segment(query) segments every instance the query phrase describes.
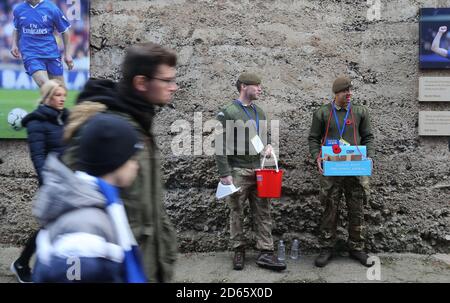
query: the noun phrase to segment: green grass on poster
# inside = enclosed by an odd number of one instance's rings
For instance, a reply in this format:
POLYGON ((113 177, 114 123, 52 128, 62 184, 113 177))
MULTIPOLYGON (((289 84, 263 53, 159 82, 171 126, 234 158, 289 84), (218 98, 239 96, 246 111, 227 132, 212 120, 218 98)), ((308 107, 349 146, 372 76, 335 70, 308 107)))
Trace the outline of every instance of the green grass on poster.
MULTIPOLYGON (((0 139, 21 139, 26 138, 27 134, 25 129, 15 130, 8 124, 7 118, 10 111, 15 108, 21 108, 30 113, 37 107, 40 94, 38 90, 10 90, 0 89, 0 139)), ((66 101, 66 107, 68 108, 72 107, 79 91, 69 91, 66 101)))

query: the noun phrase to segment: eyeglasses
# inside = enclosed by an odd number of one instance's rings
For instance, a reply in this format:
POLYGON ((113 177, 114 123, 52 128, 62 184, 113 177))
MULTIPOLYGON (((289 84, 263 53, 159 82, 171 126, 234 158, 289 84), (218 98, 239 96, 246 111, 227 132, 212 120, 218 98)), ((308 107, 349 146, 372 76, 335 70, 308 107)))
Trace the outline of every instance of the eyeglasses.
POLYGON ((176 84, 176 78, 165 79, 163 78, 151 77, 153 78, 148 78, 150 79, 154 79, 159 80, 166 83, 167 84, 176 84))

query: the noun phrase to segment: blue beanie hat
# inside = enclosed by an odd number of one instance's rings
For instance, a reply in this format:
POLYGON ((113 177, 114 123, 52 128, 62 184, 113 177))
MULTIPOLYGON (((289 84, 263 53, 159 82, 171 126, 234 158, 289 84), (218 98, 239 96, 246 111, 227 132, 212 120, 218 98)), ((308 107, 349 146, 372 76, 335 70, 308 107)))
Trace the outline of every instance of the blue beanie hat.
POLYGON ((79 163, 81 166, 81 170, 93 176, 101 176, 114 171, 120 167, 125 163, 139 150, 144 146, 140 143, 138 133, 127 121, 120 117, 110 114, 100 113, 89 119, 86 124, 82 129, 79 150, 79 163))

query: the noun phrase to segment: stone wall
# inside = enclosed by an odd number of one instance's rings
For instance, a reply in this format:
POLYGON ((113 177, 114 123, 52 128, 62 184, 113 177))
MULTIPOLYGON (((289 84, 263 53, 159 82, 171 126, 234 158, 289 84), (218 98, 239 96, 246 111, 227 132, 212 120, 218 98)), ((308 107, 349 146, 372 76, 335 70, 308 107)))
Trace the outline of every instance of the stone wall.
MULTIPOLYGON (((237 95, 234 84, 238 75, 246 69, 262 74, 264 93, 258 102, 273 118, 280 121, 279 151, 280 165, 285 171, 282 199, 273 202, 274 237, 289 241, 294 237, 299 237, 302 251, 315 251, 318 247, 317 236, 321 210, 318 195, 318 174, 308 153, 307 138, 313 110, 331 97, 331 85, 336 76, 343 74, 351 76, 355 85, 354 100, 369 107, 376 140, 375 170, 371 182, 371 200, 365 207, 367 249, 374 252, 387 251, 427 253, 449 251, 450 186, 449 141, 444 137, 418 137, 418 110, 449 110, 450 103, 419 104, 417 100, 419 75, 449 75, 449 72, 421 72, 418 68, 418 11, 420 7, 450 6, 450 1, 416 1, 410 0, 382 1, 381 20, 368 21, 366 1, 352 0, 341 1, 291 0, 264 1, 260 0, 184 0, 118 1, 91 0, 91 71, 93 76, 118 79, 121 59, 127 46, 136 42, 153 41, 176 50, 179 56, 178 79, 180 88, 174 101, 175 109, 165 108, 159 111, 155 126, 163 157, 162 169, 167 190, 166 207, 178 231, 180 248, 184 251, 206 251, 226 249, 228 244, 228 209, 224 202, 215 200, 214 194, 218 179, 214 159, 210 156, 173 156, 170 143, 177 133, 171 130, 171 124, 180 119, 193 122, 195 113, 202 112, 203 122, 214 117, 218 109, 237 95)), ((0 243, 21 243, 36 223, 30 217, 30 202, 37 185, 24 141, 0 141, 0 230, 0 243)), ((346 236, 345 202, 342 207, 340 236, 346 236)), ((251 220, 246 220, 246 227, 251 227, 251 220)))

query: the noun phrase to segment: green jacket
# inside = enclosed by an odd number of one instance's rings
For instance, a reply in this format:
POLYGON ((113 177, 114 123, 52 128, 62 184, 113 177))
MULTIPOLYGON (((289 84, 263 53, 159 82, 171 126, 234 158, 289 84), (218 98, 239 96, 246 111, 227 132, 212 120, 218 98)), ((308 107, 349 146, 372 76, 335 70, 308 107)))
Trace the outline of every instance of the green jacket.
POLYGON ((102 105, 96 102, 83 102, 73 108, 71 118, 65 136, 70 133, 68 146, 62 158, 64 163, 74 170, 78 169, 77 154, 81 130, 86 120, 100 111, 118 115, 127 120, 140 134, 145 144, 144 149, 136 155, 139 165, 138 175, 132 186, 121 191, 121 197, 124 202, 130 226, 141 250, 144 268, 150 282, 169 282, 173 275, 173 268, 177 253, 176 240, 176 235, 164 208, 162 186, 160 173, 159 152, 154 144, 139 125, 129 114, 108 110, 102 105))
MULTIPOLYGON (((216 162, 219 172, 220 177, 231 175, 232 168, 236 167, 241 168, 260 168, 260 155, 256 153, 250 141, 257 134, 256 127, 256 116, 253 107, 246 107, 250 118, 238 102, 234 101, 226 106, 217 114, 217 120, 221 123, 222 131, 217 133, 215 142, 216 150, 216 162)), ((264 145, 271 143, 267 126, 268 124, 267 117, 263 110, 255 104, 253 105, 258 115, 260 128, 259 135, 264 145)))
MULTIPOLYGON (((374 153, 374 149, 373 144, 374 140, 374 136, 371 130, 369 113, 366 107, 352 103, 351 106, 351 113, 347 116, 351 123, 346 125, 342 138, 352 145, 365 145, 367 148, 367 156, 372 157, 374 153), (355 140, 355 129, 356 131, 356 143, 355 140), (354 127, 356 123, 356 130, 354 127)), ((321 150, 322 143, 324 139, 329 118, 332 111, 332 105, 329 103, 322 106, 314 112, 308 140, 310 153, 315 160, 317 158, 321 150)), ((330 120, 328 133, 326 139, 340 139, 340 137, 334 114, 333 115, 330 120)), ((347 110, 344 108, 337 108, 336 112, 341 129, 347 110)))

